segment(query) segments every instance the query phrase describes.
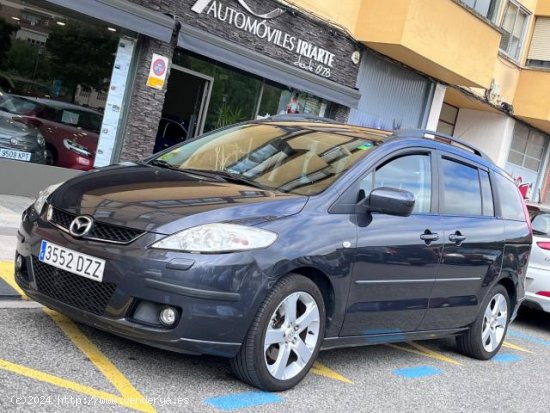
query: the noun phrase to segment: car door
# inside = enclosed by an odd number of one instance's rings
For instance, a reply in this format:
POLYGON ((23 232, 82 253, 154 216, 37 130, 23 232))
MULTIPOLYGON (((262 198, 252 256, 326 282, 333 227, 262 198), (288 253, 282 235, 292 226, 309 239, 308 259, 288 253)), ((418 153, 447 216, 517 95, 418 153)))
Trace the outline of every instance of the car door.
POLYGON ((442 262, 437 275, 427 315, 421 326, 421 330, 429 330, 464 327, 474 321, 481 301, 483 287, 490 284, 499 273, 505 237, 503 221, 496 218, 490 174, 487 168, 458 156, 440 152, 438 158, 440 174, 440 191, 439 209, 442 219, 444 242, 442 262))
POLYGON ((442 229, 439 217, 432 212, 437 200, 433 191, 437 186, 437 176, 433 173, 432 151, 419 149, 395 155, 381 164, 362 179, 359 188, 360 194, 369 194, 371 190, 380 187, 389 187, 407 190, 415 194, 415 206, 412 215, 407 217, 392 216, 379 213, 367 213, 357 214, 357 247, 354 259, 347 309, 341 335, 347 336, 406 332, 415 330, 426 314, 431 291, 441 257, 442 247, 442 229))

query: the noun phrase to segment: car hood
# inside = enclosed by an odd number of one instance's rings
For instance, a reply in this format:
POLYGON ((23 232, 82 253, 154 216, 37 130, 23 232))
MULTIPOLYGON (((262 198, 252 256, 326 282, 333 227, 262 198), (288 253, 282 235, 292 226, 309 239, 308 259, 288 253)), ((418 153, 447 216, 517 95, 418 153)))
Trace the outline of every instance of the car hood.
POLYGON ((56 190, 50 199, 51 204, 55 207, 74 214, 91 215, 98 221, 163 234, 170 234, 176 231, 205 223, 235 221, 250 221, 255 222, 274 219, 298 213, 304 207, 308 197, 259 189, 251 186, 212 180, 172 170, 138 164, 129 164, 98 169, 78 176, 65 183, 56 190))
POLYGON ((11 114, 7 114, 3 112, 0 112, 0 137, 4 138, 23 137, 29 135, 36 136, 36 130, 31 126, 29 126, 21 122, 17 121, 17 117, 11 114))

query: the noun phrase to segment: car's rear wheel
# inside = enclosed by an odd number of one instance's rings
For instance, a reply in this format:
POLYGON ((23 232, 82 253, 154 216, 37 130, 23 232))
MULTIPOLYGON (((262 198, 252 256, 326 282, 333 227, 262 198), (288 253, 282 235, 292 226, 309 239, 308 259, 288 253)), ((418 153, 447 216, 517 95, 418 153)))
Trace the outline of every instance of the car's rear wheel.
POLYGON ((315 283, 305 277, 291 273, 276 284, 262 305, 237 356, 231 360, 231 367, 238 378, 254 386, 267 391, 282 391, 292 388, 303 379, 316 359, 325 332, 325 309, 322 295, 315 283))
POLYGON ((481 307, 482 311, 479 314, 476 320, 468 332, 456 338, 458 350, 465 355, 482 360, 487 360, 491 358, 500 350, 506 334, 510 318, 510 300, 507 291, 503 286, 499 284, 492 289, 483 302, 481 307))

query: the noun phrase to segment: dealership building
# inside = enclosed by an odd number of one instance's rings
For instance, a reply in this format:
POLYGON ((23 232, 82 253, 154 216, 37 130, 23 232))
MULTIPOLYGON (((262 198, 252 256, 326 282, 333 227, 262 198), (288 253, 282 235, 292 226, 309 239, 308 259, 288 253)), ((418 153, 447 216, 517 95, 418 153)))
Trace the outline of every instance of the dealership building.
MULTIPOLYGON (((0 193, 32 195, 41 187, 73 176, 81 170, 145 157, 170 145, 233 123, 285 114, 300 114, 323 117, 387 131, 412 128, 438 129, 481 146, 501 166, 532 184, 532 198, 545 197, 550 121, 550 99, 539 90, 533 91, 547 111, 525 100, 535 78, 550 91, 550 80, 540 67, 523 70, 527 62, 550 61, 550 51, 537 44, 534 53, 527 39, 545 36, 549 12, 535 1, 469 1, 441 0, 437 9, 424 0, 381 2, 367 0, 347 2, 305 0, 297 4, 272 0, 0 0, 0 27, 10 27, 11 49, 6 51, 0 68, 0 86, 6 94, 33 99, 48 108, 52 101, 69 103, 56 118, 59 134, 75 135, 75 139, 64 139, 64 147, 48 146, 53 164, 62 165, 63 151, 78 151, 76 170, 0 159, 0 173, 4 177, 0 184, 0 193), (90 129, 80 122, 87 116, 74 107, 84 107, 98 116, 100 127, 90 129), (510 37, 506 37, 511 15, 515 10, 514 21, 510 37), (513 40, 519 32, 521 50, 515 50, 513 40), (96 144, 84 150, 80 147, 91 140, 96 144), (449 15, 458 23, 449 26, 449 15), (77 143, 79 133, 88 135, 77 143), (446 33, 444 40, 436 33, 446 33), (84 159, 88 152, 92 161, 84 159)), ((53 141, 60 136, 44 137, 53 141)))

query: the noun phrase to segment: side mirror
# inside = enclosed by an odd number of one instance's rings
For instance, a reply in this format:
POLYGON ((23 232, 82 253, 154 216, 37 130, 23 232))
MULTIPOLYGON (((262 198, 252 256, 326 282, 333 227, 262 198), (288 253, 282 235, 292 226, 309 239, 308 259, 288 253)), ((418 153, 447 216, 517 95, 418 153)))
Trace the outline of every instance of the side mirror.
POLYGON ((370 212, 376 212, 384 214, 407 217, 412 214, 415 202, 415 196, 411 192, 393 188, 381 187, 373 190, 368 197, 361 201, 359 205, 363 207, 370 212))

